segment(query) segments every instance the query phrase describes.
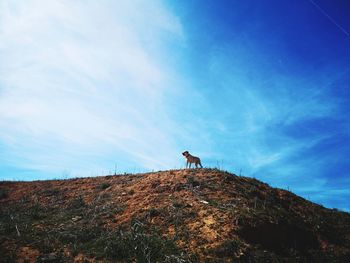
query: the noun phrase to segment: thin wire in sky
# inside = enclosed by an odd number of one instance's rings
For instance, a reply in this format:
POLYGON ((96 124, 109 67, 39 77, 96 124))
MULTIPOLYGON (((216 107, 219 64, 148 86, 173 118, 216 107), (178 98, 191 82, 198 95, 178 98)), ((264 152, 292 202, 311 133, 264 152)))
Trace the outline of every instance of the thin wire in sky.
POLYGON ((335 25, 344 33, 349 37, 350 37, 350 35, 347 30, 336 22, 329 14, 316 3, 312 0, 309 0, 309 2, 310 2, 324 15, 335 25))

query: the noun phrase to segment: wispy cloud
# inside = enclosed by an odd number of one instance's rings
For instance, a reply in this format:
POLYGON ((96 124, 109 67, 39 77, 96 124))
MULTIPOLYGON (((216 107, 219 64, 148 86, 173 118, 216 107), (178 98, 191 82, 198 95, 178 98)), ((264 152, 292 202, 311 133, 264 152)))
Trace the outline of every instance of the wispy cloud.
POLYGON ((19 2, 1 1, 0 44, 1 59, 0 68, 0 139, 7 147, 7 161, 18 167, 48 171, 70 169, 75 173, 113 166, 114 162, 119 162, 120 169, 141 168, 159 168, 174 165, 174 156, 177 151, 175 143, 167 134, 167 115, 160 110, 170 71, 161 54, 162 41, 183 41, 181 22, 158 1, 106 1, 100 2, 72 1, 55 1, 45 2, 32 0, 19 2), (126 159, 134 160, 133 162, 123 163, 126 159), (104 156, 108 155, 111 160, 106 160, 104 156))

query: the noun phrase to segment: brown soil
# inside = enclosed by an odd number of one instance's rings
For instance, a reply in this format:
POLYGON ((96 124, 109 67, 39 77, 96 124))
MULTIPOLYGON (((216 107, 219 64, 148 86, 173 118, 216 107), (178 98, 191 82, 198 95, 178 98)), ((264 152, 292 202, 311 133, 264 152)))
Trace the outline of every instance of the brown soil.
MULTIPOLYGON (((1 197, 0 202, 0 249, 4 262, 122 262, 121 256, 111 253, 117 249, 112 244, 113 235, 133 231, 135 219, 145 228, 147 238, 158 232, 162 240, 172 242, 177 248, 177 261, 168 262, 344 262, 350 262, 350 214, 338 211, 327 209, 284 190, 273 188, 255 179, 238 176, 214 169, 189 169, 130 175, 122 175, 64 180, 24 182, 0 182, 1 197)), ((125 257, 125 261, 145 262, 135 252, 125 257)), ((163 260, 175 260, 175 255, 164 255, 163 260)), ((155 257, 154 262, 161 262, 161 256, 155 257)))

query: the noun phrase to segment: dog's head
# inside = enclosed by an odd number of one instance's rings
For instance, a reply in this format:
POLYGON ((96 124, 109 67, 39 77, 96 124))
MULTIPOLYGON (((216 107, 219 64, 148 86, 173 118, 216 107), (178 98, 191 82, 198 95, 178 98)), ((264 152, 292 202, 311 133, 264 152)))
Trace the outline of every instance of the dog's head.
POLYGON ((190 152, 186 151, 181 154, 186 157, 190 154, 188 153, 190 152))

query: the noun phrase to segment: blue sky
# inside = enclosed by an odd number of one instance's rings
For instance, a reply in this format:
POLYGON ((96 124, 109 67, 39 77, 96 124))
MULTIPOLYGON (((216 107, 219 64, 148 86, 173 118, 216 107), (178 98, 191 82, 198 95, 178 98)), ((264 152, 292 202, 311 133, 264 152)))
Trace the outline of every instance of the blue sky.
POLYGON ((0 7, 0 180, 29 180, 103 175, 115 170, 117 164, 117 172, 138 172, 185 167, 181 152, 187 150, 201 157, 205 167, 219 166, 233 172, 255 177, 276 187, 287 188, 304 197, 321 204, 349 211, 350 188, 349 167, 350 145, 348 112, 350 108, 350 34, 350 5, 344 0, 252 1, 125 1, 10 1, 2 0, 0 7))

